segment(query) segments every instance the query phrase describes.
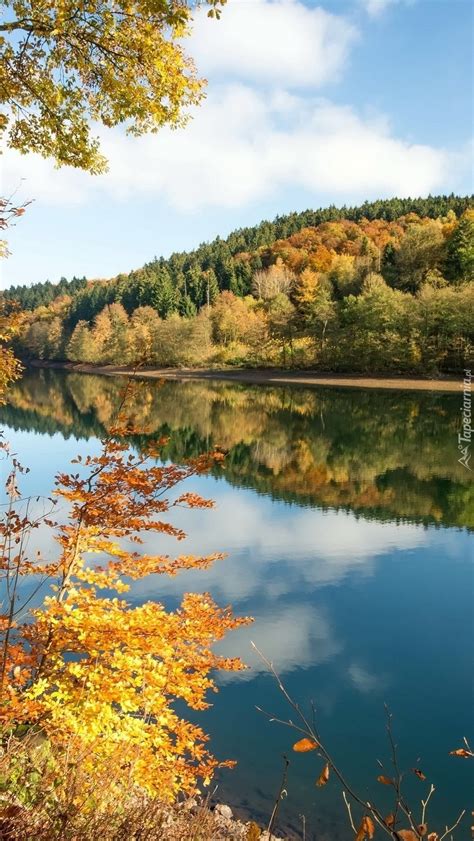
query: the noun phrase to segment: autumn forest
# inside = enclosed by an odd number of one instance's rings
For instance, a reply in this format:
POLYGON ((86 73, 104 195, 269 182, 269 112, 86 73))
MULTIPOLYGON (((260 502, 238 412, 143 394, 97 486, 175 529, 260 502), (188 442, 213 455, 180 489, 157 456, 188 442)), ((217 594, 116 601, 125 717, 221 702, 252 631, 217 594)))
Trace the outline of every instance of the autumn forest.
POLYGON ((191 252, 158 259, 133 272, 107 281, 79 279, 11 288, 4 293, 6 301, 16 300, 27 313, 16 346, 20 357, 97 364, 140 364, 157 367, 204 366, 278 366, 340 372, 435 374, 461 371, 471 357, 473 337, 474 208, 470 199, 451 196, 412 201, 395 199, 351 208, 335 208, 293 215, 234 233, 191 252))

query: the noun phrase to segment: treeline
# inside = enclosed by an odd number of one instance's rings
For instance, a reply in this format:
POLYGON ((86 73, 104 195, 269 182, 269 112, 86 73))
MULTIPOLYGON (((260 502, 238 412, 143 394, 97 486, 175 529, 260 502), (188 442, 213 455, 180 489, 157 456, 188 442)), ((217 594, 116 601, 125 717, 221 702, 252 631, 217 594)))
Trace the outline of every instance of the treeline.
POLYGON ((63 277, 58 285, 53 285, 49 281, 28 286, 12 286, 2 294, 9 299, 16 299, 23 309, 30 310, 42 305, 48 306, 55 298, 67 293, 76 298, 69 314, 69 323, 73 325, 80 319, 90 320, 106 305, 120 300, 129 312, 139 306, 152 305, 162 317, 175 310, 185 315, 212 299, 219 291, 229 290, 238 295, 248 294, 251 289, 252 272, 262 268, 272 255, 264 252, 277 241, 287 239, 305 228, 316 227, 324 223, 345 220, 356 222, 379 220, 391 222, 413 212, 420 217, 435 219, 453 213, 457 217, 474 204, 474 196, 451 196, 381 200, 365 203, 356 207, 329 207, 277 216, 274 221, 263 221, 258 225, 235 230, 225 240, 218 237, 212 242, 203 244, 193 251, 176 253, 168 259, 156 258, 142 268, 127 275, 120 275, 113 281, 91 283, 81 296, 75 294, 86 286, 85 279, 66 281, 63 277))
POLYGON ((36 283, 29 286, 21 285, 11 286, 6 290, 1 293, 4 298, 16 301, 23 310, 33 310, 40 306, 47 306, 60 297, 66 295, 74 295, 87 287, 87 279, 84 277, 80 278, 74 277, 69 281, 63 276, 58 283, 54 284, 49 281, 36 283))
POLYGON ((24 356, 100 364, 142 364, 156 366, 235 365, 313 367, 336 371, 430 373, 460 370, 472 360, 474 309, 474 209, 468 208, 458 217, 451 207, 443 217, 420 217, 412 211, 393 220, 373 219, 325 221, 251 251, 239 251, 233 256, 223 257, 224 241, 217 249, 216 244, 200 248, 202 263, 189 263, 193 255, 177 255, 110 282, 94 282, 73 296, 61 296, 28 314, 17 350, 24 356), (205 261, 203 250, 210 249, 205 261))
POLYGON ((308 316, 282 292, 270 300, 241 299, 228 292, 220 293, 213 306, 188 319, 174 313, 164 320, 150 307, 140 307, 129 317, 122 305, 117 303, 106 306, 90 325, 83 321, 78 323, 69 338, 60 317, 34 321, 25 332, 20 346, 32 357, 98 364, 128 365, 140 361, 146 366, 166 367, 222 365, 302 367, 315 366, 323 370, 338 371, 428 373, 461 370, 471 357, 473 342, 474 287, 438 288, 426 284, 417 295, 390 289, 380 275, 375 274, 366 279, 361 294, 336 301, 325 290, 314 301, 308 316))

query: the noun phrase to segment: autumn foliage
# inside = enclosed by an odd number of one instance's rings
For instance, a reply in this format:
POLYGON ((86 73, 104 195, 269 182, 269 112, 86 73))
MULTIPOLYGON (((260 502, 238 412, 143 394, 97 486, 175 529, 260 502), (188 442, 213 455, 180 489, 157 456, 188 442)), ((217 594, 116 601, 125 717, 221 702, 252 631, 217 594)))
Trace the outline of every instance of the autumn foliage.
POLYGON ((3 443, 3 452, 11 467, 7 481, 8 507, 1 525, 1 577, 9 602, 1 617, 2 652, 0 717, 4 737, 35 733, 48 745, 46 767, 53 763, 58 779, 55 792, 61 798, 65 754, 69 763, 80 763, 82 809, 87 808, 87 793, 91 799, 98 784, 113 766, 108 797, 129 797, 133 791, 171 802, 179 792, 194 793, 208 783, 219 763, 209 751, 204 730, 180 717, 174 706, 178 698, 196 711, 208 707, 208 692, 217 690, 211 673, 216 669, 242 669, 241 661, 215 655, 211 646, 230 630, 249 620, 233 618, 230 608, 219 608, 208 594, 186 594, 179 608, 168 612, 162 603, 148 601, 134 608, 125 599, 131 580, 157 574, 175 575, 181 569, 205 568, 221 556, 196 557, 184 554, 175 558, 136 551, 148 534, 168 534, 181 541, 186 535, 168 521, 169 512, 176 507, 210 507, 213 503, 193 493, 179 491, 177 487, 223 457, 218 453, 196 459, 182 467, 158 463, 163 440, 148 446, 143 453, 131 454, 122 436, 130 432, 124 408, 97 456, 77 459, 77 473, 59 475, 47 513, 38 516, 31 499, 23 499, 19 486, 22 468, 3 443), (58 554, 53 560, 28 551, 28 537, 40 524, 53 532, 58 554), (41 607, 24 614, 29 598, 48 582, 50 591, 41 607), (62 521, 53 517, 66 503, 68 516, 62 521), (19 600, 24 590, 31 595, 19 600))
MULTIPOLYGON (((24 0, 4 0, 6 20, 1 24, 0 53, 1 57, 0 86, 0 133, 7 145, 23 153, 32 151, 55 159, 59 165, 69 165, 96 172, 103 171, 106 162, 99 151, 97 138, 91 136, 91 123, 101 123, 108 128, 126 123, 130 133, 140 135, 168 124, 175 125, 185 121, 184 109, 188 106, 198 104, 202 97, 203 81, 197 78, 193 63, 183 50, 183 40, 189 31, 194 6, 185 2, 117 2, 113 6, 101 0, 86 3, 52 2, 45 4, 24 0)), ((219 17, 224 0, 210 0, 208 16, 219 17)))
POLYGON ((22 366, 14 354, 9 344, 19 331, 22 317, 11 304, 0 300, 0 405, 4 403, 6 391, 8 387, 11 383, 19 378, 22 366))
POLYGON ((152 367, 216 366, 220 365, 306 367, 327 371, 400 372, 431 374, 468 368, 473 345, 474 210, 468 209, 458 216, 451 210, 435 219, 410 212, 391 220, 360 218, 357 222, 342 218, 302 229, 284 238, 243 251, 242 237, 226 242, 219 240, 188 254, 174 255, 108 281, 74 281, 5 290, 5 296, 25 306, 25 326, 16 346, 23 357, 107 365, 133 365, 137 359, 152 367))

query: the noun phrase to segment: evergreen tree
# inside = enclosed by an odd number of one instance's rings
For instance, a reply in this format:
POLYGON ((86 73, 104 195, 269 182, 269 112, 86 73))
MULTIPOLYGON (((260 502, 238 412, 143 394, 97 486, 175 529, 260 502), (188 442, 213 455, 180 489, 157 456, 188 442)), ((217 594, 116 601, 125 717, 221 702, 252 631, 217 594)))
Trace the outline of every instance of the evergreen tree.
POLYGON ((448 278, 454 281, 470 281, 474 280, 474 210, 469 210, 464 213, 452 234, 448 242, 446 265, 446 274, 448 278))
POLYGON ((179 296, 173 284, 168 272, 162 270, 157 280, 157 284, 154 290, 152 305, 157 311, 161 318, 166 318, 173 313, 178 312, 179 296))

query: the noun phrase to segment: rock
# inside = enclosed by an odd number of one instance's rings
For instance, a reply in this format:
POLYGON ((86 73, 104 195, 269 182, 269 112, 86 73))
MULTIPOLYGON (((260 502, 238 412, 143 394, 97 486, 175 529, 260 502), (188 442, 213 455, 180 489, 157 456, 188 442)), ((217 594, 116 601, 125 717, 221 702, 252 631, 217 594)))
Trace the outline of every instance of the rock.
POLYGON ((270 835, 268 831, 264 831, 261 835, 260 837, 260 841, 283 841, 285 840, 281 838, 274 835, 270 835))
POLYGON ((231 820, 233 817, 233 813, 231 809, 228 805, 222 804, 217 804, 214 809, 215 813, 228 820, 231 820))

